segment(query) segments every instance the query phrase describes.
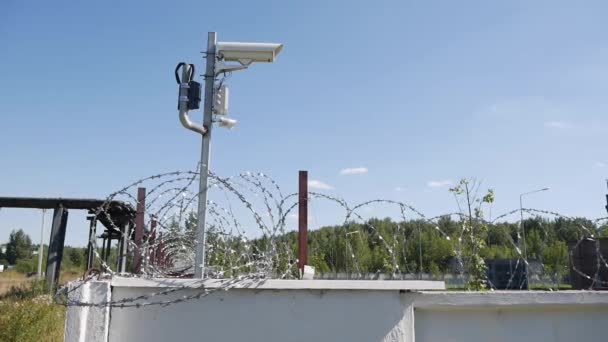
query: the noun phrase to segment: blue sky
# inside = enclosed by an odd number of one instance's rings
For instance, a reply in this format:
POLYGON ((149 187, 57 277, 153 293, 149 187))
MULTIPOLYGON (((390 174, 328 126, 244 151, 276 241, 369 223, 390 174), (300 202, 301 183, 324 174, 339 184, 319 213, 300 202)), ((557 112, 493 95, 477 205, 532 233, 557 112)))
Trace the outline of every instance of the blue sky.
MULTIPOLYGON (((245 170, 263 171, 273 176, 288 192, 296 190, 297 170, 308 169, 312 179, 332 187, 321 191, 339 195, 354 203, 375 198, 400 199, 431 216, 456 210, 447 187, 462 177, 475 177, 496 191, 495 213, 516 208, 520 193, 549 185, 551 191, 528 197, 526 206, 559 211, 564 214, 592 217, 605 216, 604 198, 608 159, 605 150, 608 73, 607 2, 515 1, 230 1, 100 1, 96 2, 4 0, 0 5, 0 195, 102 197, 136 179, 159 172, 194 168, 199 156, 200 138, 179 126, 176 109, 177 91, 172 72, 178 61, 194 62, 202 71, 204 63, 199 52, 205 48, 207 31, 217 31, 219 40, 283 42, 286 46, 274 65, 256 65, 231 77, 230 112, 240 123, 233 131, 216 129, 213 136, 212 168, 220 175, 233 175, 245 170), (343 175, 340 171, 359 167, 359 172, 343 175)), ((12 228, 23 228, 37 240, 40 217, 39 211, 2 209, 0 213, 0 241, 5 241, 12 228)), ((83 214, 73 213, 68 232, 67 244, 84 244, 87 232, 83 214)), ((314 213, 317 224, 340 222, 334 208, 318 203, 314 213)))

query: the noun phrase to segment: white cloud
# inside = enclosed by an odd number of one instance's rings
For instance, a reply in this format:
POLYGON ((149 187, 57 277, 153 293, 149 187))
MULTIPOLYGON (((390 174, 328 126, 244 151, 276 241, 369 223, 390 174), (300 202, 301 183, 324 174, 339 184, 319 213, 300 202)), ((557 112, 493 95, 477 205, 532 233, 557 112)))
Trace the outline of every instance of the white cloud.
POLYGON ((400 187, 396 187, 393 189, 397 192, 402 192, 406 190, 406 188, 400 187))
POLYGON ((598 161, 595 164, 595 166, 599 168, 603 168, 606 167, 606 164, 602 162, 598 161))
POLYGON ((334 189, 333 187, 321 181, 317 180, 311 180, 307 183, 310 188, 322 190, 330 190, 334 189))
POLYGON ((354 168, 346 168, 341 170, 340 173, 342 175, 353 175, 364 174, 368 173, 368 168, 364 167, 358 167, 354 168))
POLYGON ((546 121, 545 123, 544 121, 544 126, 548 128, 560 129, 564 129, 572 127, 573 126, 569 123, 562 121, 546 121))
POLYGON ((438 188, 448 186, 452 184, 452 181, 450 180, 432 180, 427 182, 427 186, 433 188, 438 188))
POLYGON ((541 97, 511 97, 509 98, 498 99, 496 102, 483 104, 474 111, 474 114, 480 117, 499 119, 512 120, 515 118, 521 118, 540 117, 541 114, 550 115, 553 117, 559 117, 566 114, 565 110, 556 104, 552 103, 541 97))

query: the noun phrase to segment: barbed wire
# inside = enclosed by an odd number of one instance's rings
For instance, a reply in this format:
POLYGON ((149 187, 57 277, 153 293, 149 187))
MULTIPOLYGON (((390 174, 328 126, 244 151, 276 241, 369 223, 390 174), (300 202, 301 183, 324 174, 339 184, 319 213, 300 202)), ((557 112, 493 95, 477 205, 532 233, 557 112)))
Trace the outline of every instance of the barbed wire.
MULTIPOLYGON (((95 261, 100 271, 98 275, 86 276, 78 284, 69 284, 58 291, 55 297, 58 303, 69 306, 139 307, 153 305, 162 306, 201 298, 219 289, 225 290, 246 282, 298 277, 296 250, 288 238, 288 221, 298 203, 298 193, 284 194, 277 182, 264 173, 244 172, 234 177, 221 177, 209 171, 206 232, 207 268, 205 278, 201 282, 167 289, 143 295, 105 302, 93 303, 82 302, 69 298, 79 288, 96 277, 103 279, 115 276, 139 277, 144 278, 191 277, 194 269, 196 238, 196 209, 199 192, 198 186, 199 169, 192 171, 177 171, 153 175, 133 182, 109 195, 102 206, 93 213, 97 219, 103 219, 106 231, 125 244, 126 255, 116 249, 116 260, 131 261, 138 257, 141 261, 140 274, 116 271, 110 264, 112 247, 102 255, 95 235, 90 240, 95 261), (134 194, 139 186, 147 188, 144 218, 145 236, 140 243, 136 242, 129 227, 133 226, 138 200, 134 194), (117 202, 121 203, 130 216, 118 219, 112 214, 117 202), (204 284, 207 279, 222 279, 221 286, 205 289, 204 284), (178 298, 166 299, 168 295, 186 289, 194 292, 178 298)), ((334 230, 333 245, 327 260, 335 274, 342 266, 348 276, 347 263, 357 272, 357 278, 363 278, 371 269, 365 271, 357 252, 358 248, 348 237, 350 227, 356 227, 360 240, 383 249, 388 258, 374 273, 379 274, 388 270, 391 279, 401 279, 409 270, 406 246, 415 236, 415 230, 405 224, 410 221, 417 222, 419 244, 422 244, 422 229, 435 230, 451 249, 450 253, 456 262, 457 277, 465 280, 469 253, 463 239, 466 233, 474 234, 464 222, 473 218, 463 213, 459 205, 459 211, 428 217, 409 203, 386 199, 375 199, 352 205, 342 198, 318 192, 309 192, 309 201, 325 201, 337 205, 343 212, 342 226, 346 233, 343 247, 338 246, 338 230, 334 230), (361 211, 370 206, 383 206, 397 208, 396 228, 387 237, 373 220, 365 218, 361 211), (441 227, 441 222, 448 218, 460 227, 458 231, 450 233, 441 227), (337 254, 342 251, 345 256, 342 260, 337 254)), ((592 283, 590 288, 608 283, 600 277, 600 268, 608 268, 608 264, 600 250, 597 235, 601 233, 599 225, 608 221, 608 216, 582 222, 553 211, 519 207, 488 220, 475 218, 475 223, 493 225, 523 213, 537 217, 551 217, 575 224, 581 237, 572 248, 577 249, 585 240, 595 242, 596 265, 592 274, 588 274, 572 265, 572 271, 592 283)), ((519 217, 515 220, 517 240, 507 230, 503 232, 516 257, 515 271, 521 263, 528 269, 531 263, 520 247, 524 224, 519 217)), ((543 231, 542 244, 548 245, 549 237, 546 227, 541 223, 543 231)), ((506 286, 511 287, 516 278, 513 271, 506 286)), ((417 267, 422 273, 422 253, 417 267)), ((518 289, 529 285, 519 280, 518 289)), ((495 287, 490 279, 485 279, 491 288, 495 287)), ((546 269, 541 258, 541 269, 546 269)))

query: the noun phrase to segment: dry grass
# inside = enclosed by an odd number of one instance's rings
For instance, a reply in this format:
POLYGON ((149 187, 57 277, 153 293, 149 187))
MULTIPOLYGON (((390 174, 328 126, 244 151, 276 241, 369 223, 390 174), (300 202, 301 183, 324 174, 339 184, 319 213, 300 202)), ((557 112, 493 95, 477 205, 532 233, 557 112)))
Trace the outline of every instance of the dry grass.
POLYGON ((36 281, 34 277, 27 278, 17 273, 9 273, 3 275, 4 284, 21 284, 17 286, 13 286, 0 296, 0 341, 62 341, 65 316, 65 307, 53 303, 52 298, 48 293, 44 280, 36 281))
POLYGON ((8 292, 11 288, 16 287, 21 287, 25 286, 32 281, 36 279, 34 276, 29 278, 24 275, 13 270, 8 270, 0 273, 0 295, 8 292))
MULTIPOLYGON (((25 274, 17 272, 13 270, 8 270, 0 273, 0 296, 3 294, 8 292, 11 288, 16 287, 18 288, 26 286, 32 282, 37 280, 37 276, 27 277, 25 274)), ((82 272, 74 270, 61 271, 59 283, 61 284, 65 284, 78 278, 82 276, 82 272)))
POLYGON ((79 278, 82 278, 84 272, 80 270, 66 270, 61 272, 59 282, 62 285, 79 278))
POLYGON ((22 341, 26 342, 31 341, 58 341, 63 341, 65 314, 65 307, 52 303, 52 298, 48 295, 39 295, 31 298, 21 299, 7 298, 0 300, 0 341, 13 342, 22 341))
MULTIPOLYGON (((65 307, 52 303, 51 297, 46 289, 44 280, 38 282, 36 276, 29 277, 13 270, 0 273, 0 341, 63 341, 65 314, 65 307)), ((60 278, 60 284, 64 284, 81 276, 78 271, 62 271, 60 278)))

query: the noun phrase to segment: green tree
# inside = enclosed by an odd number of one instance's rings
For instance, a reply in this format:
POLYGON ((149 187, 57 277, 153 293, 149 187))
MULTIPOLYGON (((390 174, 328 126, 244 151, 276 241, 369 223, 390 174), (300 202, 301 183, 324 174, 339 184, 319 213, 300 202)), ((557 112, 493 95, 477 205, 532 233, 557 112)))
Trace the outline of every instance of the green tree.
POLYGON ((568 272, 568 250, 566 244, 562 241, 555 241, 545 249, 543 254, 544 264, 545 268, 548 273, 552 275, 554 281, 559 287, 559 280, 562 276, 568 272))
POLYGON ((16 268, 17 272, 29 274, 27 273, 33 273, 37 271, 37 259, 32 257, 33 258, 25 259, 21 259, 17 260, 16 264, 16 268))
POLYGON ((84 266, 84 263, 85 257, 83 249, 79 248, 72 247, 68 247, 67 252, 67 257, 71 265, 76 267, 80 267, 84 266))
POLYGON ((13 265, 17 263, 17 261, 30 258, 32 254, 32 243, 30 238, 21 228, 17 231, 13 230, 9 237, 9 241, 7 245, 6 258, 9 264, 13 265))
POLYGON ((466 286, 470 290, 481 290, 485 288, 487 280, 485 260, 481 254, 482 250, 486 248, 486 241, 488 229, 488 223, 484 220, 483 205, 494 203, 494 193, 492 189, 487 190, 486 194, 482 197, 477 197, 480 185, 476 180, 462 179, 459 184, 449 190, 451 191, 454 195, 459 206, 462 210, 461 215, 462 226, 465 233, 464 244, 464 249, 467 255, 469 279, 466 286))

